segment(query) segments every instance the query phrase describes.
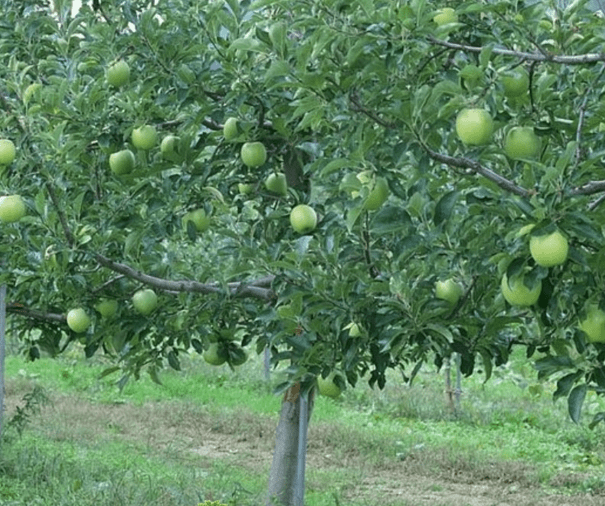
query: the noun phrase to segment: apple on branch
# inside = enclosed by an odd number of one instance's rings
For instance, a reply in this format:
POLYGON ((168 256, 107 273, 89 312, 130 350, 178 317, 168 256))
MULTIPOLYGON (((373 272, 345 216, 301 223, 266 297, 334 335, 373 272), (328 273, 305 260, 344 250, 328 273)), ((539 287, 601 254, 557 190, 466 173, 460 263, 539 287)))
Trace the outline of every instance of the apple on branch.
POLYGON ((0 196, 0 221, 6 223, 13 223, 22 219, 26 214, 26 206, 20 195, 11 195, 9 196, 0 196))

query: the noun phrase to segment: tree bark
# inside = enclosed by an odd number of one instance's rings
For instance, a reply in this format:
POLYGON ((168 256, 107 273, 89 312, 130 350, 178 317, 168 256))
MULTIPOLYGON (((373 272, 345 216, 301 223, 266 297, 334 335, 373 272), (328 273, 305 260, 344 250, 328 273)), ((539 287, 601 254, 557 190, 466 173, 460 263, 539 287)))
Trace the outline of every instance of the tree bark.
POLYGON ((306 427, 310 416, 312 403, 311 398, 306 406, 302 410, 302 415, 306 417, 306 423, 301 423, 301 405, 304 401, 300 394, 300 384, 296 384, 287 390, 283 398, 278 426, 276 433, 276 444, 270 474, 266 506, 304 506, 304 468, 306 457, 306 427))
POLYGON ((4 426, 3 422, 4 416, 4 407, 5 375, 5 353, 6 319, 6 285, 0 285, 0 439, 3 435, 3 430, 4 426))

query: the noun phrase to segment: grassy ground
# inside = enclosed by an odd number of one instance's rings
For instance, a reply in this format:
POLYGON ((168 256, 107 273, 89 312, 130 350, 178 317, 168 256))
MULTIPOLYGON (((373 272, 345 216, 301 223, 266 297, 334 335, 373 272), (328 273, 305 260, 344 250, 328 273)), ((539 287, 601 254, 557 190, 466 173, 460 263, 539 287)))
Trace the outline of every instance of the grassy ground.
MULTIPOLYGON (((280 399, 271 394, 271 386, 263 382, 261 361, 251 361, 232 373, 227 367, 214 368, 193 357, 183 372, 165 372, 162 387, 145 378, 128 384, 121 393, 115 385, 116 377, 98 378, 105 365, 99 358, 87 363, 74 354, 69 358, 26 363, 16 356, 7 358, 7 407, 9 420, 37 384, 43 387, 48 399, 39 413, 33 413, 20 437, 12 424, 0 453, 0 504, 7 506, 35 505, 62 506, 156 505, 193 506, 206 500, 219 500, 232 506, 262 505, 272 453, 280 399)), ((568 422, 564 402, 551 402, 552 385, 534 385, 532 369, 519 356, 484 386, 480 378, 464 379, 460 411, 456 416, 447 409, 443 393, 443 378, 428 370, 422 373, 412 388, 401 385, 396 375, 384 391, 376 392, 362 386, 346 392, 340 400, 317 398, 310 430, 306 500, 309 506, 364 506, 377 504, 396 506, 472 506, 605 504, 605 428, 590 429, 568 422)), ((605 408, 597 398, 588 399, 588 409, 593 411, 605 408)))

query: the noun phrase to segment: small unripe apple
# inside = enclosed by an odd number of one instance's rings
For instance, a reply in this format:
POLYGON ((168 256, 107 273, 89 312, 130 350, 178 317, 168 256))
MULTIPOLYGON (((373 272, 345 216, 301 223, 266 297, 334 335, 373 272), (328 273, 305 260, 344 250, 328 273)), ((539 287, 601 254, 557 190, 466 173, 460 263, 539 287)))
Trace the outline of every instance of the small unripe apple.
POLYGON ((225 140, 229 142, 237 138, 239 134, 238 127, 238 122, 237 118, 233 117, 229 117, 225 122, 223 126, 223 135, 225 140))
POLYGON ((95 305, 95 309, 105 318, 109 318, 115 315, 117 311, 118 307, 118 301, 114 299, 104 299, 95 305))
POLYGON ((290 214, 290 221, 292 226, 295 231, 301 234, 305 234, 315 230, 317 223, 317 215, 314 209, 307 205, 303 204, 300 204, 293 208, 290 214))
POLYGON ((265 188, 272 193, 283 196, 287 195, 287 184, 286 177, 283 173, 277 174, 273 173, 268 176, 265 182, 265 188))
POLYGON ((457 22, 458 18, 457 14, 453 8, 446 7, 438 10, 433 17, 433 21, 439 26, 457 22))
POLYGON ((11 164, 14 160, 16 155, 16 151, 14 143, 8 139, 0 139, 0 165, 7 165, 11 164))
POLYGON ((110 66, 107 70, 106 77, 108 84, 115 87, 120 87, 128 83, 130 76, 130 69, 128 63, 123 60, 119 60, 119 61, 110 66))
POLYGON ((586 312, 586 316, 579 324, 579 329, 585 333, 588 341, 595 343, 601 343, 605 342, 605 313, 596 305, 591 305, 586 312))
POLYGON ((4 196, 0 197, 0 222, 9 223, 17 222, 26 215, 26 207, 22 198, 18 195, 11 195, 9 196, 4 196))
POLYGON ((530 306, 534 304, 538 301, 542 287, 541 282, 536 283, 532 288, 529 288, 525 285, 523 276, 517 276, 509 281, 506 274, 504 274, 501 281, 501 291, 506 301, 510 304, 516 306, 530 306))
POLYGON ((138 312, 144 315, 149 315, 156 307, 158 302, 158 298, 155 292, 151 289, 141 289, 134 294, 132 298, 133 305, 138 312))
POLYGON ((519 160, 535 158, 540 154, 541 143, 539 138, 534 132, 533 127, 514 127, 509 130, 504 141, 504 150, 507 156, 514 160, 519 160))
POLYGON ((136 162, 134 154, 130 150, 126 149, 111 154, 109 157, 109 165, 112 172, 117 175, 121 175, 126 174, 130 172, 134 169, 136 162))
POLYGON ((328 376, 324 378, 320 375, 317 378, 317 383, 318 389, 320 394, 326 396, 333 398, 336 398, 340 396, 342 392, 341 388, 336 384, 334 380, 336 376, 336 371, 332 371, 328 376))
POLYGON ((162 140, 160 146, 160 150, 163 156, 166 158, 172 157, 176 152, 178 148, 179 137, 172 135, 166 135, 162 140))
POLYGON ((131 136, 132 144, 138 149, 144 150, 148 150, 152 148, 156 145, 157 141, 157 133, 154 127, 150 125, 144 125, 140 127, 133 129, 131 136))
POLYGON ((203 232, 207 230, 210 226, 211 221, 209 216, 207 216, 205 210, 201 208, 189 212, 185 214, 182 220, 183 226, 186 231, 188 226, 187 224, 190 220, 192 222, 198 232, 203 232))
POLYGON ((379 177, 375 181, 373 186, 364 203, 364 208, 367 210, 373 211, 378 209, 385 203, 388 198, 389 194, 389 189, 388 184, 385 178, 379 177))
POLYGON ((205 361, 209 364, 217 366, 223 364, 227 359, 228 355, 224 347, 217 342, 212 342, 209 346, 204 352, 202 356, 205 361))
POLYGON ((491 138, 494 126, 492 118, 487 110, 475 108, 463 109, 458 115, 456 121, 456 132, 464 144, 471 145, 485 145, 491 138))
POLYGON ((66 321, 71 330, 77 333, 82 333, 86 331, 90 325, 91 321, 86 311, 82 308, 76 308, 70 310, 67 314, 66 321))
POLYGON ((241 149, 241 157, 242 161, 246 166, 254 168, 254 167, 258 167, 264 164, 267 158, 267 154, 265 146, 260 142, 248 142, 244 143, 241 149))
POLYGON ((528 92, 529 86, 529 73, 522 67, 517 67, 514 69, 503 73, 500 80, 504 89, 504 95, 510 98, 520 96, 528 92))
POLYGON ((544 235, 537 235, 531 236, 529 245, 531 255, 537 264, 544 267, 550 267, 562 264, 566 261, 568 254, 569 247, 567 239, 558 231, 555 231, 550 234, 544 235))
POLYGON ((452 305, 456 305, 458 302, 463 292, 462 287, 456 282, 452 279, 448 279, 444 281, 437 281, 435 284, 435 294, 437 298, 444 300, 448 302, 452 305))

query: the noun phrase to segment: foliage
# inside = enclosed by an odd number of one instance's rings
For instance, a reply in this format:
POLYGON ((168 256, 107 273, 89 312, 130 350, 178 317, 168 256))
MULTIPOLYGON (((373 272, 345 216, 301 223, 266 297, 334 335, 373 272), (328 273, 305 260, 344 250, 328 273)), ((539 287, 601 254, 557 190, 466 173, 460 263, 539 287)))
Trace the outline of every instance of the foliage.
POLYGON ((361 378, 382 388, 387 368, 400 367, 410 380, 425 359, 461 353, 463 374, 471 375, 479 361, 488 378, 494 364, 505 363, 513 345, 522 345, 535 360, 539 376, 559 379, 555 397, 568 396, 571 417, 577 421, 587 390, 605 390, 605 346, 588 342, 577 326, 587 303, 603 304, 603 182, 598 180, 603 161, 605 104, 602 100, 604 21, 580 3, 453 2, 459 21, 437 27, 432 18, 441 2, 362 0, 243 1, 191 0, 94 2, 71 14, 69 2, 55 2, 55 13, 33 1, 3 2, 0 43, 4 57, 1 132, 17 146, 17 159, 0 173, 0 193, 23 195, 29 216, 1 227, 0 255, 7 266, 0 279, 10 287, 9 311, 28 317, 17 319, 30 357, 60 353, 72 340, 84 343, 88 357, 102 348, 135 375, 146 369, 155 379, 165 362, 177 370, 181 353, 220 341, 234 364, 243 346, 270 347, 273 363, 288 362, 287 386, 298 380, 310 389, 316 376, 338 368, 351 386, 361 378), (570 257, 564 265, 547 268, 535 265, 528 252, 528 237, 559 228, 570 241, 570 257), (485 108, 495 120, 492 143, 473 147, 462 145, 455 133, 456 115, 467 107, 485 108), (92 308, 100 297, 120 300, 119 316, 106 321, 98 316, 83 338, 67 329, 63 316, 71 306, 92 308), (539 303, 530 309, 509 307, 500 294, 500 278, 524 272, 527 286, 542 281, 539 303), (535 160, 509 160, 501 145, 513 126, 531 126, 541 142, 541 154, 535 160), (164 156, 158 147, 137 151, 130 142, 133 128, 153 124, 160 137, 170 134, 179 137, 175 151, 164 156), (320 217, 317 229, 302 237, 289 227, 289 211, 300 202, 311 205, 320 217), (131 311, 130 296, 144 284, 160 292, 160 306, 148 317, 131 311), (500 75, 521 65, 529 74, 529 90, 518 97, 504 96, 500 75), (455 309, 434 297, 434 281, 452 278, 465 288, 455 309), (260 167, 246 167, 239 158, 242 143, 260 140, 268 150, 268 161, 260 167), (390 199, 375 212, 364 206, 371 187, 363 182, 378 177, 388 181, 390 199), (118 176, 109 171, 109 155, 127 147, 137 154, 134 171, 118 176), (105 69, 119 59, 130 66, 129 82, 116 89, 105 82, 105 69), (269 173, 285 172, 289 185, 288 196, 273 195, 262 186, 269 173), (211 219, 210 230, 200 232, 182 216, 201 207, 211 219), (223 121, 238 118, 236 138, 223 139, 223 121), (362 325, 361 336, 350 337, 347 327, 352 321, 362 325), (253 183, 253 194, 238 193, 239 183, 253 183), (536 226, 526 235, 517 232, 530 222, 536 226))

